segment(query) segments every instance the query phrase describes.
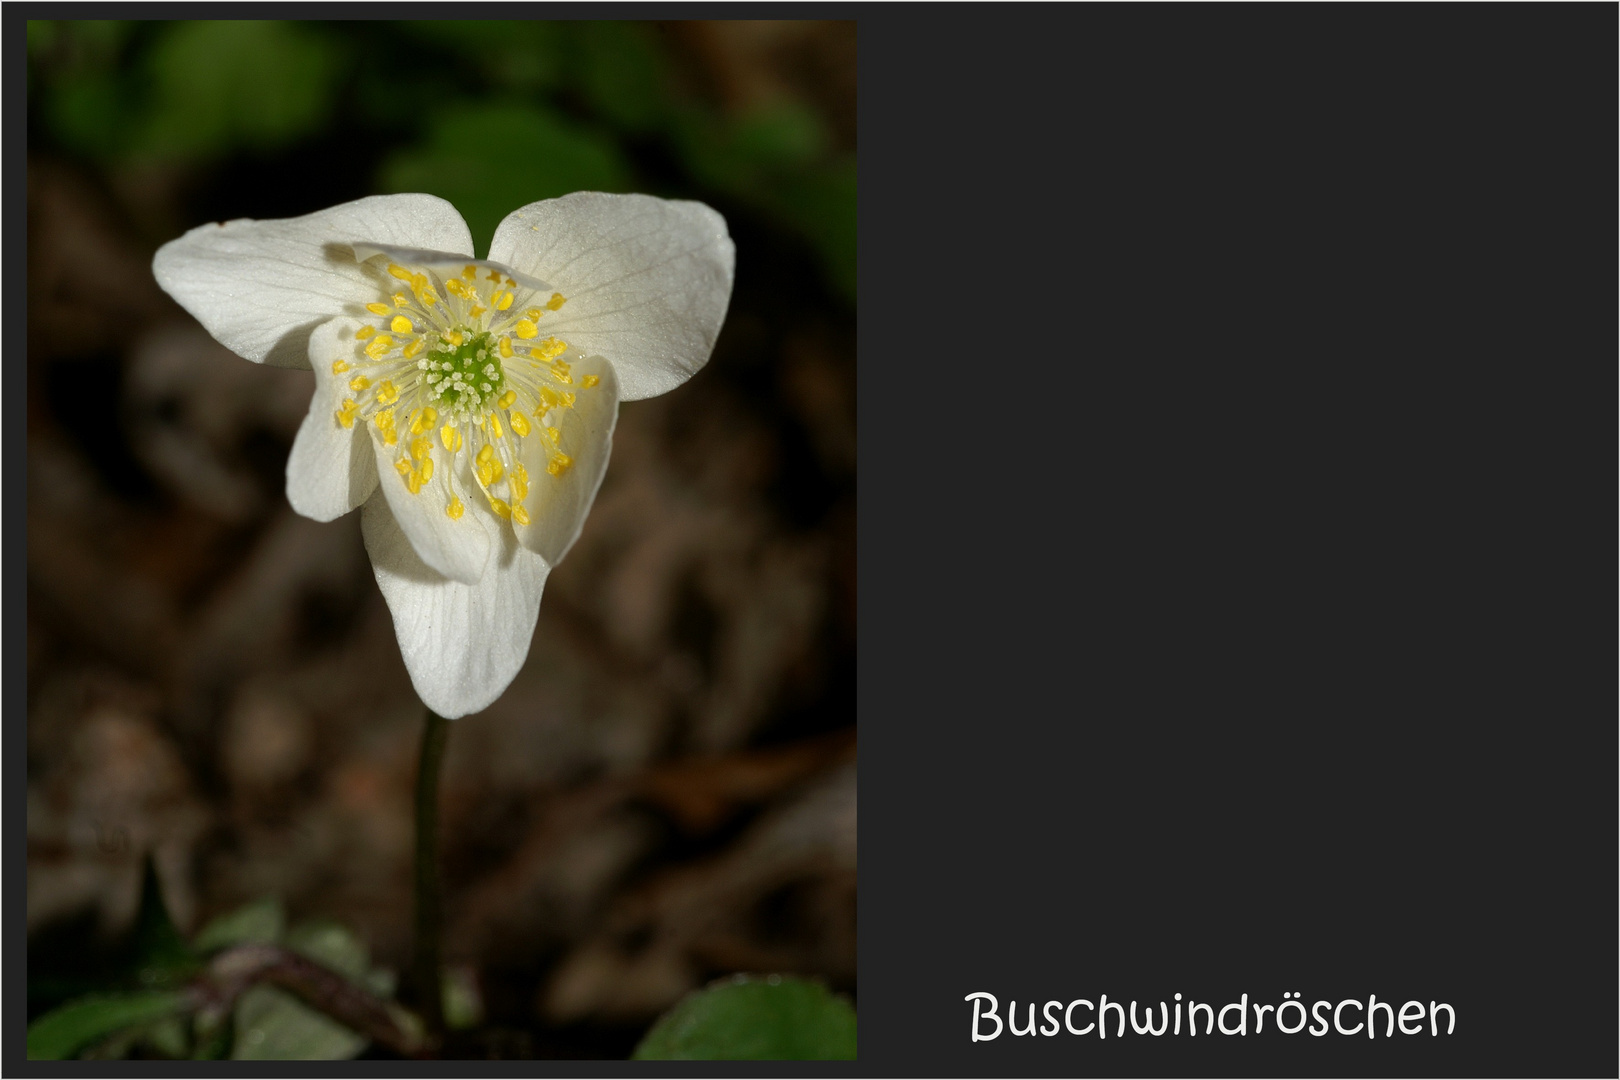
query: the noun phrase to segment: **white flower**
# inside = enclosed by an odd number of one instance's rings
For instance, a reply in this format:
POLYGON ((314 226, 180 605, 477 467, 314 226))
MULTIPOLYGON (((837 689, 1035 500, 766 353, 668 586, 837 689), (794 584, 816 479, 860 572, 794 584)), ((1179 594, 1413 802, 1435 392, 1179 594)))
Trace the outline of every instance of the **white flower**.
POLYGON ((362 532, 413 683, 427 707, 451 719, 485 708, 507 688, 527 656, 546 576, 576 540, 606 468, 619 401, 651 397, 677 387, 707 362, 729 302, 735 252, 722 217, 704 205, 635 195, 576 194, 523 207, 500 223, 487 260, 473 258, 469 229, 449 202, 419 194, 370 197, 295 219, 206 224, 163 246, 154 259, 156 281, 227 347, 253 362, 314 369, 317 390, 287 463, 287 498, 299 513, 326 522, 362 505, 362 532))

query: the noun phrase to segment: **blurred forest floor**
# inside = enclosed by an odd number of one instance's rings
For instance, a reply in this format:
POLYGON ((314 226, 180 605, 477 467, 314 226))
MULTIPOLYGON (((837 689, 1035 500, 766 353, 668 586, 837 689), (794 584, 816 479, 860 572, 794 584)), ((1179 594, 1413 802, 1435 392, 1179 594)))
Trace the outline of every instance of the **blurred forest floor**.
POLYGON ((501 38, 463 24, 237 24, 72 24, 29 24, 27 584, 29 1015, 104 984, 134 918, 147 858, 182 931, 261 897, 278 897, 292 919, 332 918, 355 930, 378 963, 403 971, 410 956, 411 792, 422 720, 352 515, 324 525, 294 515, 283 496, 283 463, 313 391, 311 373, 261 368, 224 351, 154 285, 149 267, 156 245, 207 219, 297 215, 380 190, 433 190, 461 207, 481 248, 502 213, 579 186, 704 199, 726 215, 738 248, 737 290, 711 364, 672 394, 623 406, 607 478, 577 547, 549 579, 527 665, 496 705, 453 725, 442 789, 448 958, 482 1015, 459 1044, 465 1056, 626 1056, 647 1024, 685 992, 731 971, 799 973, 855 993, 855 360, 854 265, 855 31, 849 23, 525 24, 501 38), (333 60, 424 35, 485 60, 472 87, 428 93, 371 83, 333 60), (481 131, 508 155, 520 136, 555 151, 530 182, 480 164, 481 131), (403 94, 444 104, 406 131, 373 119, 403 94), (273 79, 327 87, 314 106, 278 93, 273 79), (268 25, 266 40, 217 37, 268 25), (258 58, 231 66, 230 41, 258 58))

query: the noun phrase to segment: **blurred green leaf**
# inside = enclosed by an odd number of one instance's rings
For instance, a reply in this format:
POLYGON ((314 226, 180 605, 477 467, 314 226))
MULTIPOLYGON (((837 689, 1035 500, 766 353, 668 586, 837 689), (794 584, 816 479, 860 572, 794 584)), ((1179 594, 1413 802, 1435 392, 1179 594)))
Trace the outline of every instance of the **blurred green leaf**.
POLYGON ((631 190, 631 168, 611 139, 568 121, 543 107, 518 103, 462 103, 442 110, 432 117, 423 143, 390 156, 380 169, 379 186, 389 192, 426 192, 449 200, 461 213, 471 229, 476 253, 486 251, 495 229, 505 215, 528 203, 581 190, 620 192, 631 190))
POLYGON ((292 995, 274 987, 257 985, 244 992, 237 1002, 234 1018, 236 1036, 231 1056, 235 1060, 345 1060, 355 1057, 366 1047, 367 1039, 304 1004, 292 995))
POLYGON ((774 193, 772 201, 781 213, 809 238, 820 258, 829 281, 852 304, 856 298, 857 258, 857 172, 855 158, 848 159, 785 181, 774 193))
POLYGON ((330 109, 338 71, 336 50, 323 34, 297 23, 237 20, 233 21, 182 21, 168 24, 148 55, 151 94, 143 116, 133 129, 129 151, 140 156, 205 159, 243 148, 262 151, 282 146, 323 126, 330 109))
POLYGON ((563 80, 567 47, 565 40, 567 24, 550 21, 445 20, 405 22, 402 26, 407 32, 439 49, 450 50, 466 60, 468 69, 488 78, 494 84, 514 89, 533 90, 553 87, 563 80))
POLYGON ((175 1014, 186 1008, 188 996, 180 991, 139 991, 130 993, 97 995, 68 1003, 36 1019, 27 1029, 26 1044, 28 1058, 32 1060, 64 1060, 94 1043, 124 1029, 153 1022, 175 1014))
POLYGON ((846 999, 835 996, 820 984, 781 976, 758 977, 738 976, 729 981, 690 994, 656 1022, 632 1056, 632 1060, 853 1060, 856 1056, 856 1014, 846 999))
POLYGON ((598 115, 628 132, 642 132, 653 128, 663 116, 668 98, 667 64, 662 46, 651 26, 623 21, 595 21, 572 24, 577 38, 574 56, 578 86, 588 104, 598 115))
POLYGON ((169 988, 186 980, 200 968, 200 961, 173 923, 162 895, 161 886, 152 861, 148 856, 144 866, 142 892, 133 935, 133 942, 137 981, 144 987, 155 989, 169 988))
POLYGON ((199 952, 213 952, 232 946, 247 943, 273 944, 279 941, 284 931, 285 917, 279 898, 266 897, 215 918, 198 931, 193 941, 193 948, 199 952))

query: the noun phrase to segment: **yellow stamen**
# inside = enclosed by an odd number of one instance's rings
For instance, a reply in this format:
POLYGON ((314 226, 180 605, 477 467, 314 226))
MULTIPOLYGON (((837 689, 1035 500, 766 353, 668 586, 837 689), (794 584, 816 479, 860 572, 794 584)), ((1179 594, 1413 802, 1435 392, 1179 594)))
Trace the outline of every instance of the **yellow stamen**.
POLYGON ((514 296, 512 292, 508 291, 500 294, 495 303, 497 310, 504 311, 508 309, 513 302, 514 296))
POLYGON ((389 406, 398 400, 399 393, 391 381, 385 381, 379 384, 376 395, 379 402, 389 406))
POLYGON ((530 524, 530 518, 525 508, 520 505, 515 505, 511 507, 511 518, 515 524, 526 526, 530 524))
POLYGON ((356 340, 365 340, 376 334, 376 328, 368 325, 362 327, 355 335, 356 340))
POLYGON ((373 359, 379 359, 393 348, 393 337, 385 334, 374 338, 365 346, 365 352, 373 359))
POLYGON ((599 377, 595 375, 587 375, 582 378, 581 383, 582 387, 589 389, 599 385, 600 381, 599 377))
POLYGON ((531 307, 524 312, 528 319, 538 321, 545 313, 543 309, 536 307, 531 307))
POLYGON ((404 308, 408 306, 409 302, 404 293, 394 293, 391 298, 396 308, 404 308))
POLYGON ((509 409, 516 399, 516 394, 514 390, 509 389, 496 401, 497 407, 504 409, 509 409))
POLYGON ((400 280, 407 282, 413 282, 413 272, 391 263, 388 268, 388 273, 392 276, 400 280))
POLYGON ((351 390, 358 392, 364 390, 371 385, 369 378, 362 374, 354 377, 348 384, 351 390))
POLYGON ((530 424, 526 417, 520 412, 513 412, 510 416, 510 425, 514 432, 521 437, 525 437, 529 435, 531 430, 530 424))
POLYGON ((431 429, 437 419, 437 411, 430 406, 414 409, 410 415, 410 426, 412 434, 419 435, 431 429))
POLYGON ((453 520, 458 520, 463 516, 464 510, 464 506, 457 496, 452 495, 451 500, 446 508, 446 514, 453 520))
POLYGON ((454 347, 458 348, 463 344, 464 338, 463 334, 458 331, 452 331, 441 334, 442 340, 454 347))
POLYGON ((459 428, 446 424, 439 431, 441 442, 446 450, 451 453, 459 452, 463 442, 463 437, 459 428))
POLYGON ((462 277, 469 281, 476 279, 476 266, 469 264, 463 269, 462 277))
POLYGON ((547 466, 547 472, 556 477, 561 477, 573 465, 573 459, 568 455, 559 452, 550 459, 547 466))
POLYGON ((331 369, 333 374, 341 374, 350 370, 352 366, 345 361, 340 359, 333 362, 331 369))
POLYGON ((569 348, 568 344, 555 337, 550 337, 533 348, 534 353, 547 360, 551 360, 565 352, 569 348))
POLYGON ((372 313, 380 316, 389 314, 390 309, 388 305, 378 302, 366 304, 366 309, 372 313))
POLYGON ((405 358, 412 358, 423 348, 426 343, 426 338, 416 338, 404 347, 402 354, 405 358))
POLYGON ((497 414, 491 413, 489 416, 489 430, 492 437, 500 439, 503 435, 503 430, 497 414))
POLYGON ((357 403, 352 399, 346 399, 336 414, 336 419, 346 429, 352 429, 357 411, 357 403))
POLYGON ((513 354, 513 349, 509 338, 504 336, 500 338, 498 345, 498 351, 503 358, 511 358, 513 354))
POLYGON ((554 293, 545 306, 552 311, 557 311, 566 303, 566 299, 561 293, 554 293))
POLYGON ((539 331, 535 323, 526 318, 516 323, 515 332, 520 338, 526 339, 531 339, 537 336, 539 331))
POLYGON ((391 321, 389 325, 391 330, 395 333, 400 334, 407 334, 413 331, 413 326, 410 319, 402 315, 396 315, 391 321))
POLYGON ((512 516, 512 511, 508 504, 502 500, 491 496, 489 500, 491 508, 495 513, 504 519, 510 519, 512 516))
POLYGON ((410 449, 411 455, 414 460, 421 461, 429 458, 431 447, 431 441, 424 437, 418 437, 411 442, 410 449))

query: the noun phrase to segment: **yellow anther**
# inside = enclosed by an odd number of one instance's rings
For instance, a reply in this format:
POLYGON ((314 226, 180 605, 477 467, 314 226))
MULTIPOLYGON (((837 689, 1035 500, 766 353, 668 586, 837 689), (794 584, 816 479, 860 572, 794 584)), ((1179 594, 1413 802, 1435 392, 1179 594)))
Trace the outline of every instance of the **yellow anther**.
POLYGON ((487 279, 498 284, 501 280, 502 276, 500 272, 492 269, 487 273, 487 279))
POLYGON ((515 524, 525 526, 530 524, 530 518, 525 508, 520 505, 513 505, 511 508, 511 518, 515 524))
POLYGON ((409 459, 403 457, 396 460, 394 464, 397 471, 403 476, 407 476, 412 472, 412 467, 409 459))
POLYGON ((490 433, 492 437, 497 438, 503 437, 503 430, 498 415, 494 413, 490 413, 488 420, 490 433))
POLYGON ((391 298, 396 308, 404 308, 408 306, 409 302, 404 293, 394 293, 391 298))
POLYGON ((593 388, 600 384, 600 378, 595 375, 587 375, 582 378, 581 383, 582 387, 587 388, 593 388))
POLYGON ((573 459, 568 455, 559 452, 548 461, 547 472, 556 477, 561 477, 573 465, 573 459))
POLYGON ((495 306, 497 310, 504 311, 511 307, 514 299, 514 295, 511 291, 501 292, 495 302, 495 306))
POLYGON ((509 389, 496 401, 497 407, 504 409, 509 409, 516 399, 516 394, 514 390, 509 389))
POLYGON ((353 427, 358 405, 353 399, 346 399, 336 414, 336 419, 344 428, 349 429, 353 427))
POLYGON ((562 354, 568 350, 568 344, 555 337, 549 337, 534 347, 533 352, 548 361, 562 354))
POLYGON ((446 343, 454 347, 458 348, 463 344, 464 338, 463 334, 458 331, 451 331, 441 334, 441 339, 446 343))
POLYGON ((366 340, 376 334, 376 328, 368 325, 362 327, 355 335, 356 340, 366 340))
POLYGON ((437 419, 437 412, 430 406, 414 409, 410 415, 410 427, 412 434, 419 435, 431 429, 437 419))
POLYGON ((421 461, 430 457, 431 441, 424 437, 418 437, 411 442, 410 447, 411 456, 414 460, 421 461))
POLYGON ((452 495, 451 500, 446 508, 446 514, 453 520, 458 520, 463 516, 464 510, 464 506, 457 496, 452 495))
POLYGON ((470 281, 476 279, 476 266, 469 264, 464 269, 462 273, 462 277, 470 281))
POLYGON ((463 442, 463 437, 459 428, 447 424, 441 428, 439 433, 441 442, 445 449, 452 454, 458 452, 463 442))
POLYGON ((364 390, 371 385, 369 378, 362 374, 354 377, 348 384, 351 390, 358 392, 364 390))
POLYGON ((461 280, 456 278, 446 279, 445 286, 446 291, 452 294, 465 299, 472 299, 475 295, 471 289, 461 280))
POLYGON ((502 500, 491 496, 489 500, 491 508, 496 514, 505 519, 510 519, 512 516, 512 511, 508 504, 502 500))
POLYGON ((531 430, 530 424, 526 417, 520 412, 513 411, 510 416, 510 426, 517 435, 524 437, 528 436, 531 430))
POLYGON ((388 305, 378 302, 366 304, 366 309, 372 313, 380 316, 389 314, 390 309, 388 305))
POLYGON ((538 321, 545 313, 543 309, 538 307, 531 307, 525 311, 526 317, 531 320, 538 321))
POLYGON ((571 372, 571 367, 567 364, 559 360, 555 362, 554 368, 550 376, 556 381, 565 385, 572 385, 571 372))
POLYGON ((539 331, 535 323, 526 318, 516 323, 515 332, 520 338, 526 339, 531 339, 537 336, 539 331))
POLYGON ((333 374, 341 374, 350 370, 352 366, 345 361, 340 359, 333 362, 331 369, 333 374))
POLYGON ((495 483, 501 479, 505 472, 504 467, 499 459, 491 457, 478 463, 475 472, 482 484, 487 487, 495 483))
POLYGON ((404 347, 402 354, 405 358, 412 358, 425 346, 427 338, 416 338, 404 347))
POLYGON ((526 475, 520 476, 516 470, 522 466, 515 466, 514 470, 509 479, 512 500, 516 503, 526 497, 528 487, 526 475))
POLYGON ((483 306, 476 305, 470 310, 469 317, 473 319, 477 319, 487 311, 483 306))
POLYGON ((408 282, 412 282, 414 276, 411 271, 391 263, 388 268, 388 273, 392 276, 400 280, 408 282))
POLYGON ((392 409, 384 409, 376 414, 372 419, 374 424, 381 430, 385 430, 393 428, 395 421, 394 413, 392 409))
POLYGON ((572 408, 576 397, 573 393, 557 391, 548 386, 542 385, 538 389, 539 397, 546 410, 554 408, 572 408))
POLYGON ((434 463, 431 456, 423 459, 420 465, 419 474, 421 482, 425 483, 429 481, 434 471, 434 463))
POLYGON ((391 330, 397 334, 407 334, 413 331, 413 326, 411 320, 402 315, 396 315, 391 321, 389 325, 391 330))
POLYGON ((511 358, 513 354, 513 349, 509 338, 502 336, 498 343, 498 351, 503 358, 511 358))
POLYGON ((485 444, 477 453, 475 459, 480 464, 486 463, 494 457, 494 452, 493 447, 489 444, 485 444))
POLYGON ((566 299, 561 293, 554 293, 545 306, 552 311, 557 311, 566 303, 566 299))
POLYGON ((378 402, 389 406, 398 400, 399 393, 391 381, 385 381, 379 384, 376 395, 378 402))
POLYGON ((392 336, 384 334, 376 337, 369 341, 365 348, 365 352, 373 359, 379 359, 393 348, 394 342, 392 336))
POLYGON ((560 440, 561 430, 559 426, 542 427, 542 433, 547 440, 554 446, 558 444, 560 440))

